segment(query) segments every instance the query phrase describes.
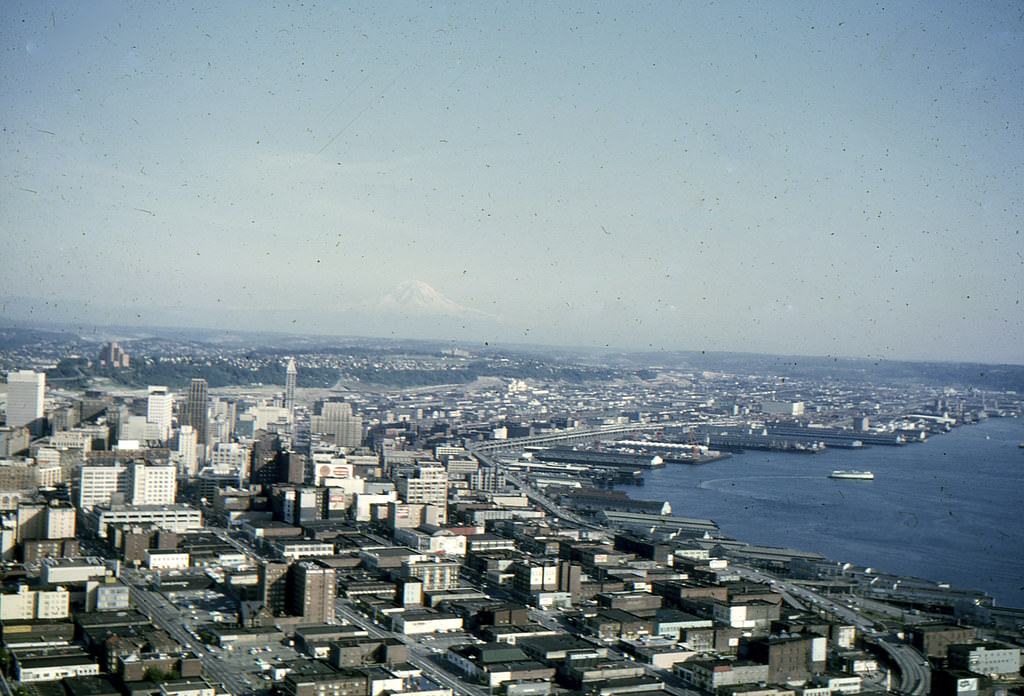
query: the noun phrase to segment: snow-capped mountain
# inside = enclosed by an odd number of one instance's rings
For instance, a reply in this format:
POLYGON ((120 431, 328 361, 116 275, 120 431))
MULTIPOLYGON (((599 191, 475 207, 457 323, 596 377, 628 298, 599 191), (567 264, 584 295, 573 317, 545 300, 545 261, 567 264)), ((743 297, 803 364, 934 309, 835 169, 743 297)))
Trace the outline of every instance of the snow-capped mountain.
POLYGON ((417 316, 441 316, 464 317, 472 316, 481 317, 487 316, 485 313, 463 306, 440 293, 428 284, 422 281, 411 280, 403 282, 398 286, 394 292, 386 294, 379 300, 378 307, 381 311, 399 314, 417 316))

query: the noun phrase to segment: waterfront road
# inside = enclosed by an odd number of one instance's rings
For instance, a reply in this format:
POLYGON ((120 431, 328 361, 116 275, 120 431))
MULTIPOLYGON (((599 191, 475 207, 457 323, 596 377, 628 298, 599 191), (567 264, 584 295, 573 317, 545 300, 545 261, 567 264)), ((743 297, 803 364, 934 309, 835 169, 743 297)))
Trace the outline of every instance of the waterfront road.
POLYGON ((476 457, 478 461, 486 466, 496 468, 504 475, 506 481, 522 491, 528 498, 554 517, 564 522, 568 522, 582 528, 594 530, 603 530, 601 526, 583 519, 571 511, 559 506, 552 500, 546 496, 544 492, 531 486, 525 478, 521 478, 505 466, 501 465, 497 459, 480 452, 470 450, 471 455, 476 457))
POLYGON ((776 591, 783 592, 815 609, 831 614, 840 620, 854 625, 861 632, 873 637, 899 671, 900 681, 894 690, 906 696, 923 696, 930 692, 930 668, 920 652, 897 638, 885 632, 885 627, 852 608, 806 588, 783 580, 764 572, 742 566, 736 566, 743 578, 770 584, 776 591))

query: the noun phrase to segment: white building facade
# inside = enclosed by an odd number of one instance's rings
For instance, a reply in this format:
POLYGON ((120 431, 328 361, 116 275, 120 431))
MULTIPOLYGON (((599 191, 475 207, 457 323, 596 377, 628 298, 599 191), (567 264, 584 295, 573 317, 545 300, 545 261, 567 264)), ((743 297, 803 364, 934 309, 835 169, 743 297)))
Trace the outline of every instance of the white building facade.
POLYGON ((38 373, 31 370, 21 370, 8 373, 7 378, 7 408, 6 425, 16 427, 29 426, 33 435, 41 435, 41 427, 44 416, 45 373, 38 373))

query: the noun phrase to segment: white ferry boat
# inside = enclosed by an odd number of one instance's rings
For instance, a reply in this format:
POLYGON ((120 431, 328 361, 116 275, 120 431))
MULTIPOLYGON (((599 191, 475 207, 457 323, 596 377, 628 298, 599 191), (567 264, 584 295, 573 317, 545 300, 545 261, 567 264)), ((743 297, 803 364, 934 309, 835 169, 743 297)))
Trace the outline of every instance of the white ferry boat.
POLYGON ((874 474, 869 471, 845 470, 834 470, 829 476, 829 478, 838 479, 874 480, 874 474))

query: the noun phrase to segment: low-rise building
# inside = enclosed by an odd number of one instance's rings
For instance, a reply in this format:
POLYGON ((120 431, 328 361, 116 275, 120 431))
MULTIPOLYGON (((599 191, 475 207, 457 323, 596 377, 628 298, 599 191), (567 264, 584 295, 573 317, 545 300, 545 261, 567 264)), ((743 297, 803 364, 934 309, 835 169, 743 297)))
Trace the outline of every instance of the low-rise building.
POLYGON ((123 583, 115 581, 112 577, 105 582, 94 580, 86 583, 86 610, 90 612, 116 611, 130 608, 131 588, 123 583))
POLYGON ((769 680, 775 683, 782 683, 809 679, 813 675, 824 671, 826 664, 827 638, 814 634, 779 634, 756 639, 744 639, 740 647, 740 655, 745 658, 769 665, 770 669, 769 680))
POLYGON ((454 556, 465 556, 467 548, 467 536, 455 534, 446 529, 435 529, 427 531, 417 528, 399 528, 394 531, 394 540, 415 550, 420 553, 435 555, 454 556))
POLYGON ((779 619, 780 608, 777 603, 758 600, 743 603, 725 602, 713 602, 713 617, 716 622, 734 628, 768 631, 772 621, 779 619))
POLYGON ((492 689, 510 681, 546 679, 552 679, 555 675, 555 668, 528 659, 518 647, 505 644, 487 644, 483 645, 463 645, 450 648, 445 655, 445 659, 470 679, 478 681, 492 689))
POLYGON ((392 615, 392 630, 403 635, 419 635, 433 633, 441 633, 462 630, 464 620, 456 615, 425 609, 423 610, 409 610, 401 612, 397 612, 392 615))
POLYGON ((638 662, 651 665, 657 669, 671 670, 675 664, 691 659, 699 654, 674 641, 658 636, 630 641, 620 641, 619 645, 625 653, 633 658, 638 662))
POLYGON ((956 626, 945 624, 925 624, 913 628, 910 633, 911 644, 927 657, 946 658, 949 645, 973 643, 975 639, 975 629, 968 627, 956 626))
POLYGON ((190 555, 186 552, 155 550, 153 551, 146 551, 145 556, 146 568, 154 570, 182 570, 190 567, 190 555))
POLYGON ((98 563, 92 563, 85 560, 57 559, 48 559, 43 561, 40 570, 40 577, 42 582, 47 585, 83 583, 92 580, 101 580, 112 574, 106 566, 98 563))
POLYGON ((587 691, 600 685, 619 680, 640 678, 646 674, 646 667, 631 661, 619 660, 603 660, 599 661, 581 660, 569 660, 562 666, 562 674, 567 683, 576 688, 587 691))
POLYGON ((21 682, 43 682, 56 681, 64 678, 95 675, 99 675, 99 665, 88 655, 83 651, 78 651, 77 654, 68 654, 51 657, 41 657, 15 658, 14 673, 17 680, 21 682))
POLYGON ((324 662, 317 660, 309 660, 294 663, 290 672, 286 675, 280 687, 282 693, 291 696, 313 696, 320 693, 337 693, 341 694, 356 693, 365 694, 366 684, 365 676, 346 673, 340 671, 324 662))
POLYGON ((831 694, 859 694, 862 690, 862 678, 856 675, 834 674, 826 674, 815 677, 814 683, 820 686, 827 688, 831 694))
POLYGON ((691 660, 675 665, 674 673, 693 687, 715 693, 722 687, 744 684, 756 684, 769 681, 769 665, 743 660, 734 661, 728 660, 691 660))
POLYGON ((165 530, 180 533, 201 529, 203 525, 201 511, 186 505, 142 505, 138 506, 116 505, 104 506, 99 504, 87 513, 87 525, 98 537, 106 539, 109 526, 116 524, 136 525, 141 524, 150 524, 165 530))
POLYGON ((448 561, 435 557, 424 560, 409 560, 402 563, 398 575, 402 578, 419 580, 422 584, 422 588, 425 593, 440 590, 450 590, 458 587, 460 564, 454 561, 448 561))
POLYGON ((997 643, 989 642, 977 642, 973 643, 950 645, 948 649, 948 660, 950 669, 966 670, 975 674, 988 675, 1014 675, 1019 674, 1021 666, 1021 654, 1018 648, 997 643))
POLYGON ((267 543, 280 559, 289 562, 307 558, 331 557, 336 553, 333 543, 308 540, 294 540, 276 539, 267 543))

